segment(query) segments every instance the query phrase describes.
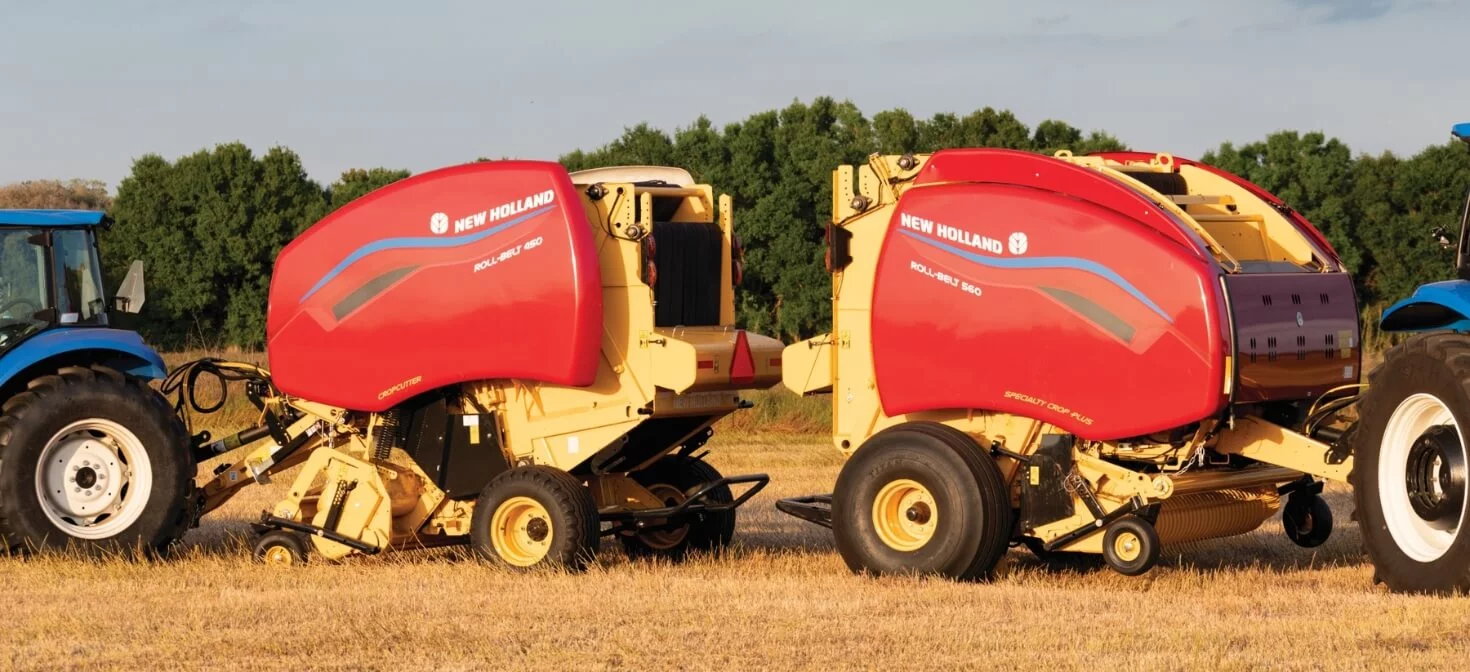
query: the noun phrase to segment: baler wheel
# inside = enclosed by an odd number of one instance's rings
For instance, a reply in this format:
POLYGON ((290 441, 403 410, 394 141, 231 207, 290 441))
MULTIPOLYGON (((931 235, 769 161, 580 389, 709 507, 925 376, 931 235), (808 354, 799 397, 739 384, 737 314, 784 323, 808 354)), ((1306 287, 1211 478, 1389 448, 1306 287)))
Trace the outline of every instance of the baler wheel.
POLYGON ((585 568, 596 556, 600 542, 600 521, 592 494, 580 480, 564 471, 546 466, 515 467, 498 475, 483 489, 475 505, 470 531, 471 547, 478 556, 495 564, 515 570, 524 570, 541 567, 557 567, 577 571, 585 568))
POLYGON ((851 571, 872 574, 933 574, 960 579, 988 579, 1007 551, 1012 526, 1009 494, 995 461, 966 434, 937 423, 912 422, 886 429, 866 441, 843 466, 833 496, 833 529, 837 548, 851 571))
MULTIPOLYGON (((690 552, 716 552, 729 545, 733 538, 736 521, 736 509, 724 511, 704 511, 692 516, 688 524, 675 529, 644 532, 620 538, 627 554, 634 558, 661 557, 674 561, 684 560, 690 552)), ((676 506, 706 484, 723 478, 716 469, 703 460, 679 455, 667 455, 641 471, 631 474, 632 478, 662 500, 666 506, 676 506)), ((704 500, 711 504, 731 503, 734 498, 728 485, 712 490, 704 500)))
POLYGON ((271 566, 285 567, 305 565, 308 561, 308 543, 299 533, 283 530, 273 530, 262 535, 255 543, 253 549, 253 556, 256 561, 271 566))
POLYGON ((1295 493, 1288 498, 1282 512, 1282 522, 1287 537, 1294 543, 1303 548, 1315 548, 1324 543, 1330 536, 1333 526, 1333 518, 1331 508, 1323 497, 1314 493, 1295 493))
POLYGON ((1106 562, 1114 571, 1127 576, 1137 576, 1146 572, 1154 566, 1160 556, 1160 542, 1154 527, 1146 521, 1135 516, 1129 515, 1115 521, 1107 527, 1103 542, 1103 555, 1106 562))
POLYGON ((1470 535, 1467 531, 1467 448, 1464 435, 1470 424, 1470 334, 1436 332, 1416 335, 1390 350, 1383 363, 1369 375, 1370 386, 1360 403, 1352 474, 1357 520, 1377 577, 1393 591, 1421 593, 1470 593, 1470 535))

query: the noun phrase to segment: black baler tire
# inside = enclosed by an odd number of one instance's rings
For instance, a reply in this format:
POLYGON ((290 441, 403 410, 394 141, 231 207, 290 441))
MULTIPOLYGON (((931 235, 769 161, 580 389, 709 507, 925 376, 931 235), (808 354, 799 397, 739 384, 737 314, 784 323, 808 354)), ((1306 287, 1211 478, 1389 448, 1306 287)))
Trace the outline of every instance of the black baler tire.
POLYGON ((1314 493, 1291 494, 1282 510, 1282 524, 1287 537, 1296 545, 1303 548, 1316 548, 1326 542, 1330 536, 1333 526, 1332 510, 1324 498, 1314 493), (1311 524, 1306 530, 1302 530, 1303 521, 1311 524))
POLYGON ((478 557, 498 566, 518 571, 542 568, 557 568, 580 572, 594 561, 599 550, 601 537, 600 518, 592 494, 582 481, 562 470, 547 466, 537 465, 512 468, 499 474, 486 485, 476 502, 471 522, 470 540, 472 549, 478 557), (490 536, 494 512, 503 502, 517 496, 528 497, 542 506, 551 518, 552 530, 551 548, 543 559, 530 567, 518 567, 498 556, 490 536))
POLYGON ((914 422, 898 425, 875 434, 852 455, 841 470, 833 495, 833 532, 839 552, 851 571, 873 575, 932 574, 960 580, 988 580, 1007 551, 1012 527, 1010 500, 1004 479, 994 461, 968 435, 938 423, 914 422), (871 509, 881 486, 900 478, 915 480, 933 495, 938 517, 933 538, 914 551, 901 551, 885 544, 876 532, 871 509))
POLYGON ((1470 428, 1470 335, 1446 332, 1414 335, 1388 352, 1384 360, 1369 376, 1370 385, 1359 406, 1359 420, 1355 435, 1352 480, 1358 525, 1368 554, 1375 567, 1375 577, 1397 593, 1470 593, 1470 529, 1462 515, 1459 533, 1441 557, 1429 562, 1418 561, 1402 551, 1388 529, 1383 511, 1377 475, 1382 442, 1389 418, 1402 401, 1415 393, 1431 393, 1448 407, 1459 427, 1470 428))
MULTIPOLYGON (((695 515, 686 527, 686 535, 676 544, 668 548, 660 548, 646 543, 640 535, 620 535, 620 541, 630 558, 659 557, 682 562, 691 552, 717 552, 731 543, 736 525, 736 511, 732 509, 726 511, 708 512, 695 515)), ((673 486, 687 495, 697 488, 723 477, 716 469, 703 460, 679 455, 665 455, 645 469, 629 475, 645 488, 660 484, 673 486)), ((704 501, 712 503, 728 503, 733 501, 733 495, 728 485, 723 485, 711 491, 704 501)))
POLYGON ((143 381, 100 366, 62 368, 57 374, 41 376, 29 382, 26 390, 7 399, 0 413, 0 541, 0 545, 23 551, 68 548, 92 555, 115 551, 128 555, 163 553, 193 525, 195 464, 185 428, 166 401, 143 381), (40 454, 50 439, 67 424, 91 418, 109 419, 125 427, 137 437, 148 456, 153 482, 147 505, 137 521, 119 533, 106 539, 90 540, 73 537, 53 524, 45 514, 35 492, 35 473, 40 454))

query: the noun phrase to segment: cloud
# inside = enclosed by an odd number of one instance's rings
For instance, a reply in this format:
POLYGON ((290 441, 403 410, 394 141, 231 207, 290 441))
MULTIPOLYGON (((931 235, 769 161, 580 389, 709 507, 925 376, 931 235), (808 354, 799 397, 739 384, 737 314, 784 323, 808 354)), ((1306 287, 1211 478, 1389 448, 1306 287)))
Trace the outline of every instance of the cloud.
POLYGON ((230 36, 246 34, 254 32, 261 27, 256 24, 252 23, 237 16, 219 16, 208 21, 203 28, 207 34, 230 36))
POLYGON ((1312 22, 1318 24, 1334 24, 1373 20, 1383 16, 1396 9, 1393 0, 1288 0, 1289 4, 1297 9, 1306 10, 1312 22))

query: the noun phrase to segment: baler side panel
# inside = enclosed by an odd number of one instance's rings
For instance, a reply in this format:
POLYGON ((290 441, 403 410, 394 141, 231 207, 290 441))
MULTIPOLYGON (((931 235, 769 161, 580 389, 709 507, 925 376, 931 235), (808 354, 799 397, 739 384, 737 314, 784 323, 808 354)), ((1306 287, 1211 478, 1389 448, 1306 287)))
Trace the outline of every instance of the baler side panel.
POLYGON ((887 415, 946 409, 979 409, 1014 413, 1047 421, 1087 439, 1118 439, 1176 427, 1215 414, 1226 402, 1224 380, 1230 335, 1216 267, 1138 220, 1071 195, 1016 185, 959 183, 913 188, 903 195, 890 222, 878 263, 871 314, 874 368, 880 400, 887 415))
POLYGON ((275 383, 288 394, 352 409, 371 411, 385 410, 403 399, 440 386, 473 380, 509 378, 572 386, 590 385, 595 378, 602 323, 600 276, 591 231, 579 197, 561 165, 546 162, 506 161, 477 163, 438 170, 397 182, 355 201, 307 230, 280 252, 272 280, 267 329, 270 362, 275 383))

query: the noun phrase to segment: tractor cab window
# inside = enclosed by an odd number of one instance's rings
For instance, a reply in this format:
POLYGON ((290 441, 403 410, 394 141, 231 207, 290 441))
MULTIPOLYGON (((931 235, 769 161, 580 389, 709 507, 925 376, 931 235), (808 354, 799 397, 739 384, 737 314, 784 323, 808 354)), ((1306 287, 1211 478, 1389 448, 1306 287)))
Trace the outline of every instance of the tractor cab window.
POLYGON ((55 282, 59 322, 64 325, 79 324, 104 324, 106 319, 105 303, 92 232, 84 229, 53 230, 52 239, 55 261, 55 282))
POLYGON ((36 315, 49 307, 46 277, 46 247, 31 240, 39 231, 32 229, 6 228, 0 230, 0 349, 8 349, 33 333, 47 327, 46 318, 36 315))

